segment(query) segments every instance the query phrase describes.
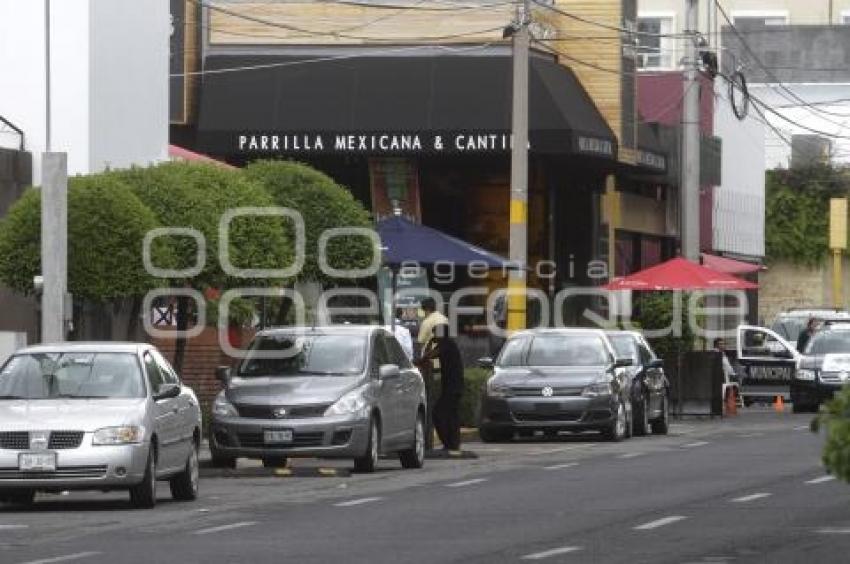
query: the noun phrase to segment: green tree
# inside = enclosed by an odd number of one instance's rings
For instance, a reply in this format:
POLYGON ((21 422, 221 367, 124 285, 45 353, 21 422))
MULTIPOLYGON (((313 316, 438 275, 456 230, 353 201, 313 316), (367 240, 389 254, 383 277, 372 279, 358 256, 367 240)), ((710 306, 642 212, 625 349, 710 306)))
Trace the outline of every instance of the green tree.
MULTIPOLYGON (((276 205, 291 208, 301 213, 305 224, 305 264, 297 279, 312 280, 326 283, 331 281, 320 269, 318 259, 318 242, 322 233, 328 229, 342 227, 373 228, 370 215, 348 190, 323 173, 307 165, 289 161, 262 160, 251 163, 243 169, 244 176, 262 185, 274 200, 276 205)), ((372 262, 374 250, 369 239, 361 236, 344 236, 332 238, 327 247, 327 261, 333 267, 339 269, 355 269, 367 267, 372 262)))
MULTIPOLYGON (((245 207, 270 207, 276 204, 263 187, 247 178, 238 171, 226 169, 212 164, 172 162, 146 168, 136 168, 112 173, 130 185, 135 194, 153 210, 162 225, 172 227, 188 227, 196 229, 203 235, 206 246, 205 266, 198 275, 187 279, 171 281, 176 285, 191 287, 200 291, 211 288, 220 289, 277 285, 285 281, 271 278, 244 278, 227 274, 219 259, 219 223, 226 212, 245 207)), ((285 219, 247 215, 235 219, 230 223, 228 249, 231 263, 238 268, 263 269, 281 269, 292 263, 293 253, 292 245, 285 228, 285 219)), ((195 265, 198 249, 196 241, 190 237, 170 237, 180 269, 195 265)), ((181 296, 178 301, 177 330, 187 330, 191 313, 190 299, 181 296)), ((181 371, 185 352, 185 339, 179 337, 175 344, 174 366, 181 371)))
MULTIPOLYGON (((148 231, 158 226, 156 217, 130 190, 127 186, 116 179, 101 175, 69 178, 68 199, 68 289, 75 297, 94 300, 106 300, 143 294, 158 284, 157 280, 145 272, 142 259, 142 241, 148 231)), ((40 247, 41 221, 40 190, 30 189, 15 204, 0 225, 0 279, 8 286, 23 294, 33 294, 32 280, 41 270, 40 247)), ((163 240, 153 245, 153 258, 161 264, 170 265, 173 261, 170 250, 163 240)))
POLYGON ((765 235, 766 257, 767 261, 786 260, 800 264, 815 265, 823 261, 828 253, 829 198, 847 196, 850 186, 850 172, 845 168, 835 168, 826 164, 800 169, 768 171, 766 175, 765 202, 765 235))
POLYGON ((826 440, 822 457, 823 463, 828 471, 845 481, 850 482, 850 388, 846 387, 822 407, 821 412, 813 421, 812 430, 817 431, 822 427, 826 433, 826 440))
MULTIPOLYGON (((128 339, 136 334, 142 295, 161 283, 145 271, 142 258, 142 242, 146 233, 159 225, 153 213, 132 192, 126 184, 106 175, 69 178, 68 195, 68 287, 77 303, 88 301, 93 303, 118 302, 128 298, 131 305, 130 324, 127 330, 128 339)), ((33 277, 41 272, 40 242, 41 230, 41 191, 31 188, 15 204, 0 225, 0 278, 6 285, 23 294, 33 294, 33 277)), ((152 245, 152 257, 157 264, 168 266, 173 264, 173 255, 166 241, 158 240, 152 245)))
POLYGON ((650 340, 653 348, 658 356, 662 358, 670 358, 682 353, 693 349, 695 339, 689 319, 688 309, 689 293, 663 292, 642 292, 637 294, 637 324, 644 330, 658 330, 673 327, 672 333, 650 340), (680 319, 674 324, 674 305, 677 298, 681 300, 680 319))

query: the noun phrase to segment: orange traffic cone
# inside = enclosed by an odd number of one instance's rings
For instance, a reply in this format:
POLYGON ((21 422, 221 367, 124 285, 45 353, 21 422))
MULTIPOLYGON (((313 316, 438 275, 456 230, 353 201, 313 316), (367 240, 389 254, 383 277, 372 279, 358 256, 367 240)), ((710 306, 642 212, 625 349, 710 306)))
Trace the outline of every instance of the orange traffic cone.
POLYGON ((737 415, 737 396, 736 392, 734 388, 730 388, 727 393, 726 402, 726 416, 733 416, 737 415))
POLYGON ((782 395, 777 395, 775 399, 774 406, 775 411, 779 413, 785 412, 784 411, 784 400, 782 395))

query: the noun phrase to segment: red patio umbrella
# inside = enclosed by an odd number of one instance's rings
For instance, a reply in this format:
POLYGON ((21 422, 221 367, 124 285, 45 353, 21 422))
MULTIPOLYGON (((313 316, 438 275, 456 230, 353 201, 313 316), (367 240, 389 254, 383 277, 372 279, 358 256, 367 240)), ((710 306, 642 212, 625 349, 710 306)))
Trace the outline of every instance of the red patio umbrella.
POLYGON ((681 257, 677 257, 628 276, 614 280, 602 288, 609 290, 657 291, 672 290, 707 290, 711 289, 726 290, 740 290, 757 289, 758 285, 689 261, 681 257))

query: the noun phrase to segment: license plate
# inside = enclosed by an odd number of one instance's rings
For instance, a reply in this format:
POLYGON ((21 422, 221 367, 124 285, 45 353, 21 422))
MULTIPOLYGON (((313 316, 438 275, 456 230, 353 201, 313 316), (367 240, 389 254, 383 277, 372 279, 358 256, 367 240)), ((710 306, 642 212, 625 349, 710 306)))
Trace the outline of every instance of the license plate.
POLYGON ((47 472, 52 472, 56 470, 56 453, 21 453, 19 456, 19 469, 22 471, 47 472))
POLYGON ((293 434, 292 430, 266 430, 264 433, 264 443, 269 444, 291 443, 293 439, 293 434))

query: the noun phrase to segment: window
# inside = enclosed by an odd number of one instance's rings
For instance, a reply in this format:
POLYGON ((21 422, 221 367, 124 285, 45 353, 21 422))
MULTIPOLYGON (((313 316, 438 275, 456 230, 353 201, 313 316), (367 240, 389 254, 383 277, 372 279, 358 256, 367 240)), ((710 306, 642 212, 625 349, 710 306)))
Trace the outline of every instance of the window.
POLYGON ((373 354, 372 375, 374 377, 378 377, 380 366, 391 363, 390 358, 391 358, 386 346, 386 340, 379 335, 374 340, 373 354))
POLYGON ((754 11, 733 11, 731 15, 734 26, 740 31, 744 31, 762 28, 769 26, 780 26, 787 25, 788 21, 788 16, 787 12, 781 11, 753 12, 754 11))
POLYGON ((850 25, 850 10, 842 10, 841 14, 840 15, 840 20, 841 24, 846 25, 850 25))
POLYGON ((150 353, 145 353, 143 359, 146 373, 152 394, 157 394, 164 382, 163 376, 160 371, 156 361, 150 353))
POLYGON ((398 365, 402 369, 407 369, 411 367, 410 361, 395 337, 387 335, 385 338, 385 344, 387 348, 390 363, 398 365))
POLYGON ((158 365, 164 383, 173 384, 179 384, 179 379, 171 366, 164 357, 156 351, 153 351, 153 355, 158 365))
POLYGON ((670 36, 674 31, 674 18, 670 15, 658 15, 648 14, 639 16, 637 28, 639 33, 637 37, 638 49, 638 68, 646 69, 651 68, 674 68, 675 42, 670 36))

